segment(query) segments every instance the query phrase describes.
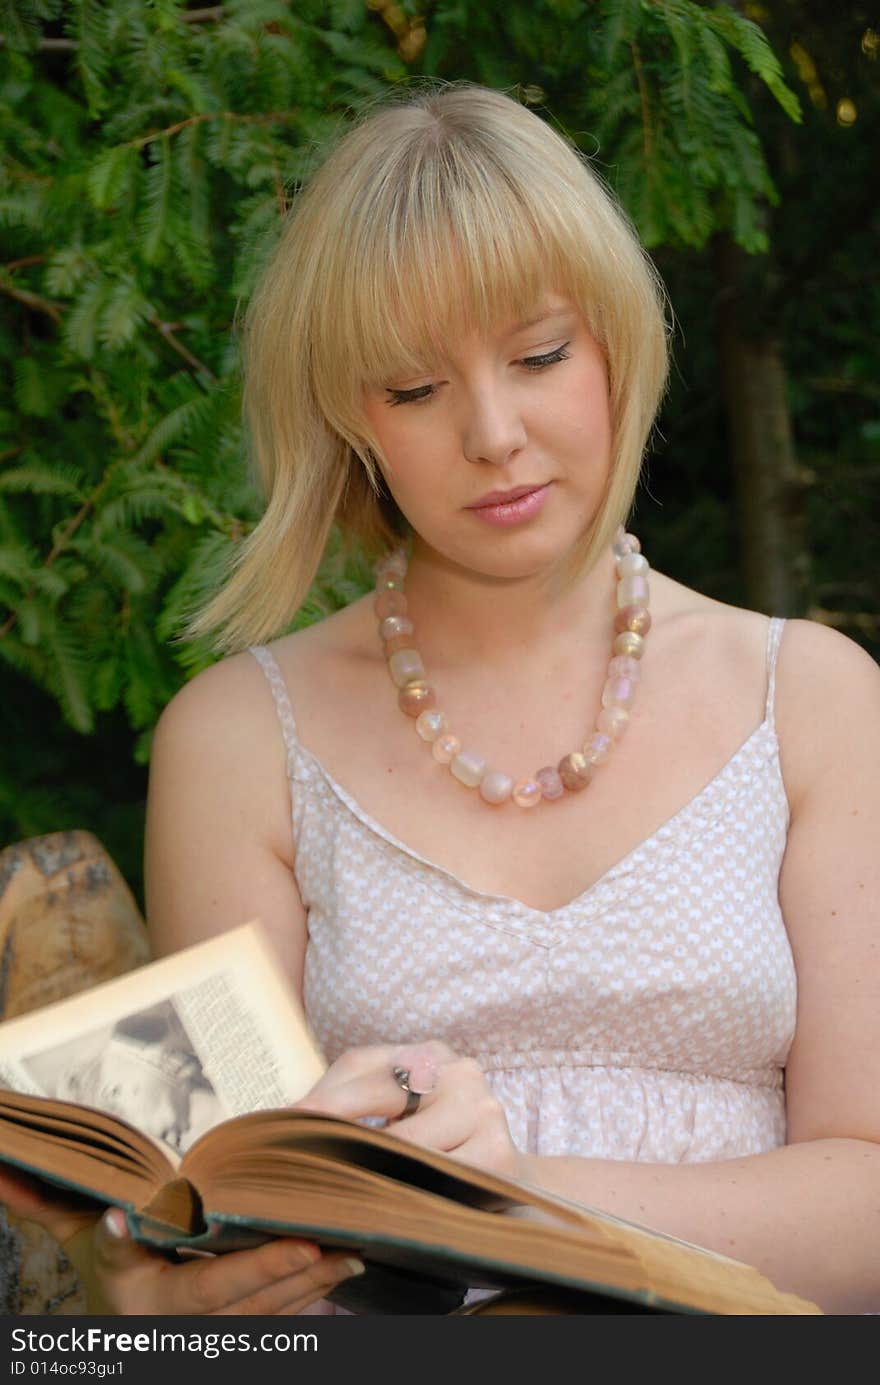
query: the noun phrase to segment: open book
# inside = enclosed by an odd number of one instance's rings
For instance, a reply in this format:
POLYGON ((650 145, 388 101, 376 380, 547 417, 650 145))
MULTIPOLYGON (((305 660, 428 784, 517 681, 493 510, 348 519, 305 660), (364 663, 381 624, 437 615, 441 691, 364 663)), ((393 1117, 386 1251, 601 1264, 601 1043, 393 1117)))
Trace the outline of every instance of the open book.
MULTIPOLYGON (((449 1314, 472 1288, 519 1292, 524 1312, 663 1312, 761 1315, 820 1313, 814 1305, 778 1291, 754 1268, 398 1140, 391 1131, 288 1107, 307 1093, 326 1066, 259 925, 249 924, 0 1027, 0 1160, 104 1204, 123 1206, 134 1237, 172 1252, 232 1250, 278 1235, 301 1236, 360 1255, 368 1273, 337 1288, 335 1301, 358 1312, 449 1314)), ((503 1311, 518 1312, 515 1292, 503 1311)))

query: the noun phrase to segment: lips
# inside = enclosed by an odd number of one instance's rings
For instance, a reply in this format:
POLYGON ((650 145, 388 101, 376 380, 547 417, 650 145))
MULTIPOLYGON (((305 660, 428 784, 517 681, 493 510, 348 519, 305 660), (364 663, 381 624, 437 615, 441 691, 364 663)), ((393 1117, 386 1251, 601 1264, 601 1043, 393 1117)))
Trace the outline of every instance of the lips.
POLYGON ((545 483, 534 483, 517 487, 507 491, 495 491, 489 492, 468 508, 475 509, 508 504, 540 489, 545 483))

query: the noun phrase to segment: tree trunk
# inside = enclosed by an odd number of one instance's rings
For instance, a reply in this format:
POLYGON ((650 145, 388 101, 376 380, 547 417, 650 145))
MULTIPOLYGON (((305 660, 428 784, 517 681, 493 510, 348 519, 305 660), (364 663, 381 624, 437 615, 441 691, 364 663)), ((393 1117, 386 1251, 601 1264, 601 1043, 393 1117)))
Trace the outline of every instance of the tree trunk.
POLYGON ((804 477, 797 463, 787 396, 787 377, 780 342, 768 331, 747 323, 747 300, 743 285, 745 254, 726 237, 718 240, 716 262, 720 288, 717 324, 723 395, 728 426, 729 456, 735 480, 739 520, 739 544, 747 601, 752 608, 771 614, 789 616, 802 614, 807 606, 810 564, 805 536, 804 477))

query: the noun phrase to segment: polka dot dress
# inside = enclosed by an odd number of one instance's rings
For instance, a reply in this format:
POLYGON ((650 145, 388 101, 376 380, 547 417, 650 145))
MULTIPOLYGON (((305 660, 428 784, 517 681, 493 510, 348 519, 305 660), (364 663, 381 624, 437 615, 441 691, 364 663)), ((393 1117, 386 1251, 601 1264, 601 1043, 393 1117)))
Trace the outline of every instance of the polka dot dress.
POLYGON ((271 685, 287 750, 298 885, 309 916, 303 997, 317 1038, 331 1061, 350 1046, 438 1038, 478 1060, 506 1111, 514 1142, 529 1153, 668 1162, 726 1159, 768 1150, 785 1142, 783 1071, 795 1027, 796 984, 793 960, 778 900, 778 880, 789 821, 773 717, 775 666, 783 622, 772 620, 768 636, 768 693, 764 720, 703 791, 578 898, 545 913, 512 899, 483 893, 410 849, 369 816, 298 740, 288 693, 273 655, 262 645, 252 649, 271 685))

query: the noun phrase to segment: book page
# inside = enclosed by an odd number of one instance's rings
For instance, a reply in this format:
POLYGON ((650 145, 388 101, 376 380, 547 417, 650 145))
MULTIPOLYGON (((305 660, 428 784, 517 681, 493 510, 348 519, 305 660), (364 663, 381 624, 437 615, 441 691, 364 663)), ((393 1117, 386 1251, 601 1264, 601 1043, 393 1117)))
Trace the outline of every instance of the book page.
POLYGON ((159 1142, 176 1161, 201 1134, 224 1120, 251 1111, 287 1105, 305 1095, 327 1067, 259 923, 250 923, 23 1017, 0 1024, 0 1087, 99 1108, 124 1120, 159 1142))

